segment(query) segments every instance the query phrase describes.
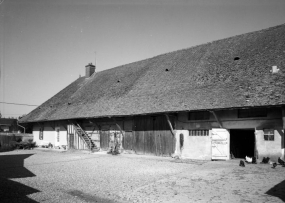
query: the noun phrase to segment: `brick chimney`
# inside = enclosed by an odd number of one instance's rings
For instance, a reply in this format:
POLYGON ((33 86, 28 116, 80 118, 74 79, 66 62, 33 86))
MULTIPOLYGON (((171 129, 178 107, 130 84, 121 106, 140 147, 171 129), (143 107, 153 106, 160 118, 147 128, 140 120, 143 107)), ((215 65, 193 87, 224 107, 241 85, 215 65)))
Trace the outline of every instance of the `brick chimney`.
POLYGON ((92 66, 92 63, 89 63, 89 64, 85 66, 85 75, 86 77, 90 77, 95 71, 95 67, 96 68, 93 64, 92 66))

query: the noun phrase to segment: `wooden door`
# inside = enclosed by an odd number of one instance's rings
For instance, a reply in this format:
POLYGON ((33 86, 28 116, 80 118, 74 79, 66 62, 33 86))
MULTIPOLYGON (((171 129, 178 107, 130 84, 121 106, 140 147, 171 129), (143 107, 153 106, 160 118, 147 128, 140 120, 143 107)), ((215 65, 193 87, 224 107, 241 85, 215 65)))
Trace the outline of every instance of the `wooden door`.
POLYGON ((230 145, 229 134, 228 130, 220 128, 221 129, 216 128, 218 129, 212 129, 212 159, 215 160, 229 160, 230 156, 228 155, 230 155, 229 151, 230 151, 229 147, 230 145))
POLYGON ((156 154, 155 138, 154 133, 153 127, 154 123, 153 117, 146 117, 144 121, 144 153, 147 154, 156 154))
POLYGON ((144 141, 144 127, 145 117, 135 117, 134 126, 134 143, 134 151, 138 154, 144 154, 144 150, 145 146, 144 141))
POLYGON ((123 139, 123 148, 126 150, 134 150, 133 145, 134 140, 132 139, 134 138, 133 133, 132 131, 126 131, 125 133, 125 137, 123 139))
MULTIPOLYGON (((174 139, 173 135, 172 135, 165 116, 142 116, 134 118, 133 145, 133 149, 139 154, 154 154, 158 156, 170 156, 174 151, 174 139)), ((173 118, 172 121, 173 124, 173 118)))
POLYGON ((103 150, 108 150, 109 146, 109 131, 105 130, 101 130, 103 131, 100 131, 100 148, 103 150))
MULTIPOLYGON (((171 156, 172 153, 174 153, 174 137, 171 132, 165 116, 158 116, 154 118, 154 131, 156 147, 156 155, 159 156, 171 156)), ((173 118, 170 118, 170 120, 173 126, 173 118)))
POLYGON ((69 148, 74 149, 75 149, 74 142, 74 136, 75 138, 74 133, 70 133, 69 136, 69 148))

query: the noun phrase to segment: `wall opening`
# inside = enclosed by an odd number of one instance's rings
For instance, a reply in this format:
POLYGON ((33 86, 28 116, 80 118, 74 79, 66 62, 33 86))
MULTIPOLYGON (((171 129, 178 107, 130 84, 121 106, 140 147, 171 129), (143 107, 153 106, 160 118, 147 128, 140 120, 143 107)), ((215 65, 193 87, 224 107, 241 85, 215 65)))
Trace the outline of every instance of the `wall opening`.
POLYGON ((231 129, 230 132, 230 153, 236 158, 245 158, 246 156, 250 157, 254 157, 255 155, 255 137, 254 130, 252 129, 231 129))

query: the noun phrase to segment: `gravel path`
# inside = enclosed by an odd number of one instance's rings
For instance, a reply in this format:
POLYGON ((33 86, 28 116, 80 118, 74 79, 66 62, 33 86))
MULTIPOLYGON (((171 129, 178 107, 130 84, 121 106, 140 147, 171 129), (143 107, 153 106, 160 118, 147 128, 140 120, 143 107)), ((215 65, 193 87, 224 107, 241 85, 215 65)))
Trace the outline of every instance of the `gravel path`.
POLYGON ((150 156, 130 155, 125 154, 114 156, 101 153, 91 154, 80 152, 58 152, 47 150, 21 150, 15 151, 0 153, 0 202, 102 202, 106 203, 127 202, 281 202, 285 201, 285 167, 278 166, 273 170, 270 165, 256 164, 247 164, 245 168, 238 167, 238 160, 213 162, 182 160, 150 156))

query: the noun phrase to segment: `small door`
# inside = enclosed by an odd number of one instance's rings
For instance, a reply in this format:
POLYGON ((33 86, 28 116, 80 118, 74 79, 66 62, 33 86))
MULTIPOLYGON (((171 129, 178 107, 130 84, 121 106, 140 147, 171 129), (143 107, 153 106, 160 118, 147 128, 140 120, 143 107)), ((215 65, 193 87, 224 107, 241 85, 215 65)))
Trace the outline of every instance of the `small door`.
POLYGON ((229 160, 230 156, 229 150, 230 142, 229 138, 229 134, 228 130, 224 129, 212 129, 212 159, 215 160, 229 160))
POLYGON ((74 134, 72 133, 70 134, 69 135, 69 148, 75 149, 74 142, 74 134))
POLYGON ((109 131, 106 130, 102 131, 104 130, 100 131, 100 148, 103 150, 108 150, 109 146, 109 138, 110 134, 109 131))

